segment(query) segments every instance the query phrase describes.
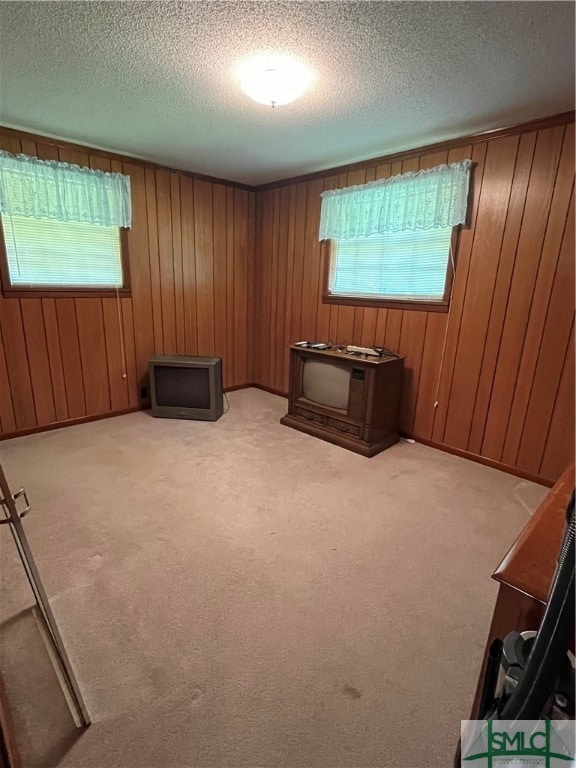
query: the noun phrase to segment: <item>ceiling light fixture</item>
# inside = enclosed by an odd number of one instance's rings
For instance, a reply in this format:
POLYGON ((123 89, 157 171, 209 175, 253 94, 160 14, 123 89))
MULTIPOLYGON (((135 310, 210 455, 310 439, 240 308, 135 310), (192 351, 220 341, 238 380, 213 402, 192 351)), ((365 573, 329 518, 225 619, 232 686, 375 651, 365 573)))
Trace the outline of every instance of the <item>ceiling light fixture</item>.
POLYGON ((304 94, 311 83, 313 78, 312 72, 300 60, 284 55, 263 55, 252 58, 240 68, 240 85, 243 92, 258 103, 274 107, 292 102, 304 94))

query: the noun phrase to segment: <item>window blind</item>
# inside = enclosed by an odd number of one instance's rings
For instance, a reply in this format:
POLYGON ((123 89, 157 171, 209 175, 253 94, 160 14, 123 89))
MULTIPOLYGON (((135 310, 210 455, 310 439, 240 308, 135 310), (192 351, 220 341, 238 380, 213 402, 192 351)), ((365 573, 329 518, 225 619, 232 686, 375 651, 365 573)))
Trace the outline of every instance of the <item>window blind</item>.
POLYGON ((451 226, 428 230, 375 234, 364 238, 340 239, 335 242, 331 274, 330 292, 336 295, 364 297, 382 296, 393 299, 422 300, 437 301, 442 299, 444 294, 452 230, 451 226))
POLYGON ((122 288, 123 278, 119 227, 60 221, 2 214, 2 221, 11 286, 36 287, 40 286, 96 288, 122 288))

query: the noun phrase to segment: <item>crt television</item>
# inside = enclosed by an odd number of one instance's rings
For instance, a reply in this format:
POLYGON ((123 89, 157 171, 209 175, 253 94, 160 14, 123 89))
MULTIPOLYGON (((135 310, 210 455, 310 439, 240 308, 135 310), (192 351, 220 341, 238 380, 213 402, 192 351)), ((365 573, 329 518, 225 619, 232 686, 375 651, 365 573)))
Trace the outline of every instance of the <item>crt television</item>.
POLYGON ((151 403, 151 412, 153 416, 160 417, 215 421, 223 414, 222 360, 218 357, 204 357, 173 355, 158 355, 150 359, 149 368, 151 403))
POLYGON ((317 350, 293 345, 290 349, 290 371, 288 413, 281 419, 281 423, 367 456, 371 456, 398 441, 398 416, 402 385, 403 358, 392 353, 378 357, 348 355, 338 350, 317 350))

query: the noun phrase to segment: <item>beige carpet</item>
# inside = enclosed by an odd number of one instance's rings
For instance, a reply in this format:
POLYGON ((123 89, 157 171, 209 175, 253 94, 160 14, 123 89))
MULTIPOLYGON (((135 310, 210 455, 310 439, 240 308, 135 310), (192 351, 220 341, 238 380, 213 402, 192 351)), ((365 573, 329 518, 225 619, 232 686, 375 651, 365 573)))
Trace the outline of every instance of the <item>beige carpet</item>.
POLYGON ((496 591, 489 574, 547 490, 496 471, 417 444, 403 442, 370 460, 279 425, 286 401, 254 389, 230 394, 231 409, 216 424, 157 419, 138 413, 0 443, 0 455, 13 487, 24 483, 35 506, 25 525, 94 722, 84 733, 74 730, 30 613, 31 596, 7 529, 0 530, 2 553, 2 664, 26 766, 64 766, 76 768, 311 767, 446 768, 450 763, 462 719, 468 716, 496 591))

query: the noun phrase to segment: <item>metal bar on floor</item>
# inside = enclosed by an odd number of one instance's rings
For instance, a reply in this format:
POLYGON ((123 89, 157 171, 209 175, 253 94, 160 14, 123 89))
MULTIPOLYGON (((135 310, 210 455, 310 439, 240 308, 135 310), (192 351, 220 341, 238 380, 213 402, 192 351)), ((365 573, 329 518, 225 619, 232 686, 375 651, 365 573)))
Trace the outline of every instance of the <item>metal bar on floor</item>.
POLYGON ((21 521, 30 510, 30 504, 23 488, 12 494, 3 468, 0 463, 0 504, 4 511, 5 518, 0 520, 0 525, 7 524, 10 529, 38 607, 39 613, 37 617, 44 625, 46 638, 53 647, 54 653, 50 655, 56 666, 56 674, 62 686, 75 723, 79 727, 89 726, 90 717, 83 700, 81 692, 47 596, 21 521), (25 507, 18 512, 18 500, 25 501, 25 507))

